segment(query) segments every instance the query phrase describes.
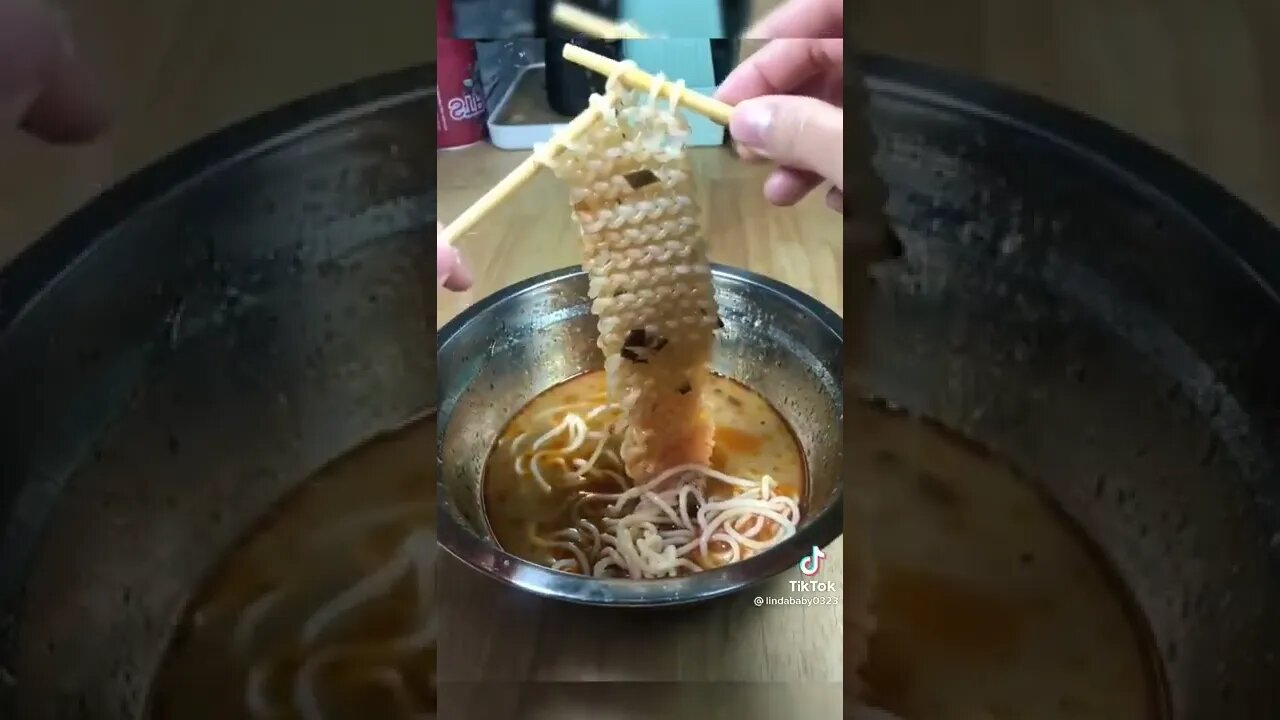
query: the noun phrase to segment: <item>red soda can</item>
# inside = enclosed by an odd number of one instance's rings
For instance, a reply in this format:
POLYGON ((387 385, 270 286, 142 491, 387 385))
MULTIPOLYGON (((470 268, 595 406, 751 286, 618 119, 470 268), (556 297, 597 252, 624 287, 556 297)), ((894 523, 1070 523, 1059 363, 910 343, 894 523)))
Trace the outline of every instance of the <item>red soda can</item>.
POLYGON ((461 148, 481 142, 485 136, 485 119, 487 111, 479 80, 474 41, 452 38, 452 0, 438 0, 437 8, 437 149, 461 148))

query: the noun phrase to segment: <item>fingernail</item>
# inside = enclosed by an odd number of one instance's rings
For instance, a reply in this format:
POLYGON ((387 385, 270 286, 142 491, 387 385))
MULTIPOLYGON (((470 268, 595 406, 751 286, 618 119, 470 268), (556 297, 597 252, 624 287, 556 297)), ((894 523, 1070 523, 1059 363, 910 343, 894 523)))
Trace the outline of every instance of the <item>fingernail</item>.
POLYGON ((470 289, 473 283, 473 279, 471 274, 467 267, 460 260, 446 288, 457 291, 464 291, 470 289))
POLYGON ((437 275, 438 283, 443 285, 449 278, 459 264, 459 254, 456 248, 448 247, 437 247, 437 275))
POLYGON ((739 143, 754 148, 763 147, 774 117, 773 109, 770 105, 762 103, 752 103, 741 108, 739 112, 734 114, 731 119, 731 130, 739 143))
POLYGON ((844 211, 844 193, 838 189, 833 187, 828 192, 825 199, 828 207, 833 210, 842 214, 844 211))
POLYGON ((746 162, 757 162, 763 159, 761 155, 761 151, 748 147, 741 143, 735 141, 733 144, 736 152, 741 159, 746 162))

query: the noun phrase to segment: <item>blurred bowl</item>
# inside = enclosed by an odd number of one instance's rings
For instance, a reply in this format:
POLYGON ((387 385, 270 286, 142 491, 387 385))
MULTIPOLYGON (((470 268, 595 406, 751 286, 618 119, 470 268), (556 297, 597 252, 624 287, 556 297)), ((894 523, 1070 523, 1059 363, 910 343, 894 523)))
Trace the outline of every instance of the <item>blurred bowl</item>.
POLYGON ((537 595, 584 604, 616 606, 658 606, 694 603, 738 591, 795 567, 816 546, 825 547, 842 533, 843 483, 839 472, 842 449, 842 321, 831 310, 793 288, 749 272, 717 266, 713 269, 717 300, 725 326, 719 334, 713 369, 758 391, 785 417, 803 446, 810 474, 805 515, 795 535, 767 552, 728 566, 686 577, 653 580, 599 579, 555 571, 509 554, 496 545, 483 514, 481 484, 483 468, 491 446, 509 418, 536 395, 565 380, 604 366, 597 344, 596 320, 590 313, 586 274, 576 268, 559 270, 501 290, 463 313, 439 331, 437 359, 440 383, 439 452, 440 544, 467 565, 498 581, 537 595))
POLYGON ((434 344, 427 329, 433 306, 428 240, 435 218, 434 136, 423 131, 436 104, 434 67, 422 65, 296 101, 202 139, 130 177, 70 217, 0 273, 0 654, 0 718, 80 718, 132 720, 145 716, 149 684, 188 602, 232 548, 301 483, 337 456, 426 413, 435 403, 434 344))

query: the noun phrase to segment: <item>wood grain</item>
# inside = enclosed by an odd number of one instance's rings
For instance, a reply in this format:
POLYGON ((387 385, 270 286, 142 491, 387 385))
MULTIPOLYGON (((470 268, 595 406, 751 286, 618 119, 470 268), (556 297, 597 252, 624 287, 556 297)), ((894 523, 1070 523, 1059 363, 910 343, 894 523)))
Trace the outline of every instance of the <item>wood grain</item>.
POLYGON ((484 683, 443 683, 440 689, 440 718, 456 718, 542 720, 710 720, 771 720, 794 717, 806 720, 827 720, 841 717, 843 700, 838 683, 786 683, 780 682, 712 683, 592 682, 587 683, 513 682, 488 682, 484 683))
MULTIPOLYGON (((752 589, 702 605, 661 610, 633 610, 584 607, 540 599, 496 584, 450 558, 438 571, 439 585, 448 589, 440 608, 441 627, 440 657, 447 659, 440 668, 440 682, 464 684, 508 683, 645 682, 741 683, 745 682, 838 683, 842 681, 843 613, 840 605, 755 607, 755 597, 813 597, 822 594, 793 590, 790 582, 802 579, 796 569, 752 589)), ((828 559, 817 579, 840 582, 843 566, 842 541, 827 547, 828 559)))

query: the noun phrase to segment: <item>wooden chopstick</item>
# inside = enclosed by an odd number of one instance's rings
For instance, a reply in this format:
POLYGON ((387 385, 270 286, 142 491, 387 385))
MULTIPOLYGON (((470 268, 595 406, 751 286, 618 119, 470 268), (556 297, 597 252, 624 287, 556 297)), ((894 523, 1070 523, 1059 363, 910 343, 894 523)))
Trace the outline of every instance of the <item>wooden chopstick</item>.
MULTIPOLYGON (((727 126, 732 112, 732 106, 686 88, 681 91, 680 101, 682 105, 723 126, 727 126)), ((562 55, 565 59, 601 74, 608 76, 618 70, 622 63, 574 45, 565 44, 562 55)), ((620 81, 632 89, 651 90, 658 78, 642 70, 631 68, 620 74, 620 81)), ((662 96, 668 96, 675 84, 663 79, 661 92, 662 96)))
MULTIPOLYGON (((439 233, 438 238, 451 246, 489 213, 535 176, 544 166, 532 154, 439 233)), ((684 88, 681 94, 681 104, 723 126, 728 125, 733 106, 684 88)), ((571 44, 566 44, 562 52, 565 59, 607 76, 616 71, 621 63, 571 44)), ((570 124, 548 142, 548 150, 553 153, 565 144, 580 136, 600 118, 599 111, 590 107, 572 120, 570 124)), ((657 77, 638 69, 629 69, 620 75, 620 81, 634 89, 650 90, 657 81, 657 77)), ((661 93, 668 97, 674 83, 663 80, 661 93)))
POLYGON ((604 40, 637 39, 646 39, 647 36, 629 23, 619 23, 563 2, 559 2, 553 7, 552 20, 565 27, 604 40))
MULTIPOLYGON (((481 219, 534 177, 544 166, 531 155, 450 223, 439 235, 439 239, 450 245, 476 225, 481 219)), ((626 23, 617 23, 563 2, 557 2, 552 11, 552 20, 565 27, 602 39, 642 39, 645 35, 626 23)), ((572 120, 567 127, 549 141, 550 151, 581 135, 599 116, 599 112, 589 107, 572 120)))
MULTIPOLYGON (((451 245, 485 216, 536 175, 544 166, 537 158, 535 154, 531 154, 506 176, 448 225, 437 237, 451 245)), ((575 118, 549 141, 548 148, 551 152, 580 136, 595 122, 600 118, 599 110, 590 107, 575 118)))

